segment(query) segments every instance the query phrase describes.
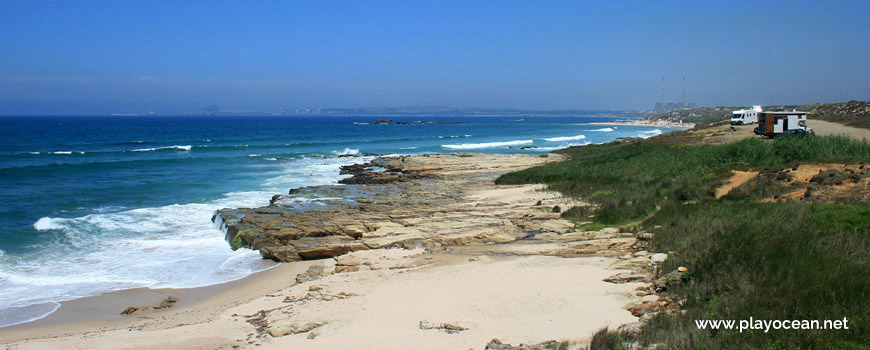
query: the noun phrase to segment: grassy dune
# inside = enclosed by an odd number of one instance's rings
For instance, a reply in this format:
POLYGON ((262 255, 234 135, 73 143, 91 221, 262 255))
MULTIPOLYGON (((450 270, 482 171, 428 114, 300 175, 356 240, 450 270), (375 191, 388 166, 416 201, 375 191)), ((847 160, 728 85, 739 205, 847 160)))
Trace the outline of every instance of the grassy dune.
MULTIPOLYGON (((761 203, 757 193, 732 194, 717 201, 713 190, 726 180, 730 170, 751 168, 759 170, 819 162, 867 163, 870 159, 870 144, 841 137, 811 137, 774 140, 749 139, 732 144, 695 146, 687 134, 676 133, 648 140, 636 140, 566 149, 559 152, 569 156, 568 160, 501 176, 496 182, 503 184, 547 183, 551 188, 587 201, 594 206, 567 210, 563 215, 592 227, 630 225, 656 234, 652 244, 655 251, 672 253, 665 270, 686 266, 690 272, 689 282, 668 291, 676 298, 685 300, 685 314, 677 317, 660 314, 645 326, 636 340, 644 344, 660 344, 658 348, 817 349, 839 348, 870 349, 870 262, 870 207, 863 203, 853 204, 789 202, 783 203, 761 203), (849 330, 782 330, 739 332, 735 330, 701 331, 695 325, 695 320, 706 319, 750 319, 806 320, 849 319, 849 330)), ((596 335, 596 348, 619 348, 626 336, 611 332, 596 335)))

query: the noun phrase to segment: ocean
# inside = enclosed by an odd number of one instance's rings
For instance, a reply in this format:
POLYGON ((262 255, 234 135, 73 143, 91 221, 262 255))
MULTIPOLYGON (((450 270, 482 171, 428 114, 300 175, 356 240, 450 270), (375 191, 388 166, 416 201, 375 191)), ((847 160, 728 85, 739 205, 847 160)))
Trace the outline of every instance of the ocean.
POLYGON ((297 187, 337 183, 341 165, 368 161, 376 154, 412 154, 452 152, 543 153, 568 146, 607 142, 624 137, 649 137, 671 130, 664 128, 592 125, 587 123, 614 120, 606 117, 391 117, 393 125, 372 124, 383 117, 288 117, 220 117, 216 116, 150 117, 0 117, 0 327, 41 318, 57 309, 62 301, 123 289, 140 287, 163 288, 196 287, 231 281, 275 265, 249 250, 232 251, 210 219, 217 208, 266 206, 273 195, 297 187), (444 123, 419 123, 421 119, 444 123))

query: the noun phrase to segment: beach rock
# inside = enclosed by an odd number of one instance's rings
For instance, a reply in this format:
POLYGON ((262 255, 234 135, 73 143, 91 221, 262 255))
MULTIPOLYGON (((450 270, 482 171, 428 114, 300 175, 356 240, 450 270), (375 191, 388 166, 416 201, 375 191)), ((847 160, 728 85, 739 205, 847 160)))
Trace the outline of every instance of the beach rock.
POLYGON ((334 271, 334 267, 328 267, 320 264, 310 266, 308 270, 304 273, 300 274, 296 277, 296 283, 302 283, 322 278, 322 277, 330 275, 334 271))
POLYGON ((120 313, 123 315, 130 316, 145 311, 157 310, 169 308, 175 305, 179 300, 178 298, 174 297, 168 297, 159 303, 161 304, 155 306, 134 306, 126 308, 125 310, 120 313))
POLYGON ((683 281, 683 273, 675 270, 670 272, 655 280, 653 283, 654 289, 658 292, 665 290, 670 287, 683 281))
POLYGON ((655 253, 650 257, 650 261, 654 264, 662 263, 663 262, 667 260, 668 256, 667 254, 663 253, 655 253))
MULTIPOLYGON (((511 242, 537 233, 570 234, 573 230, 573 224, 552 213, 532 209, 538 198, 521 199, 509 202, 468 197, 469 192, 492 188, 491 181, 503 173, 559 160, 560 156, 540 157, 517 155, 461 154, 438 154, 417 156, 381 157, 367 163, 344 167, 341 172, 353 175, 348 182, 359 184, 344 186, 310 186, 287 191, 291 194, 274 196, 269 206, 255 208, 219 209, 211 219, 225 231, 225 238, 233 249, 246 248, 257 250, 265 258, 283 262, 337 257, 356 251, 394 247, 434 249, 441 246, 511 242), (375 166, 386 170, 374 171, 375 166)), ((566 199, 547 199, 548 205, 574 206, 566 199)), ((591 247, 583 251, 592 252, 604 247, 591 247)), ((347 272, 353 268, 338 268, 347 272)))
POLYGON ((468 328, 454 323, 446 323, 434 324, 428 321, 420 321, 419 326, 420 329, 434 329, 441 330, 449 334, 455 334, 463 331, 468 330, 468 328))
POLYGON ((629 309, 632 315, 636 317, 640 317, 647 313, 657 311, 660 307, 659 303, 654 301, 648 301, 640 304, 629 309))
POLYGON ((642 280, 646 279, 646 275, 629 273, 620 273, 606 278, 602 281, 618 284, 634 282, 642 281, 642 280))
POLYGON ((643 324, 639 322, 634 322, 630 323, 624 324, 617 328, 617 332, 620 333, 624 333, 631 334, 635 335, 640 333, 642 328, 643 324))
POLYGON ((269 330, 269 334, 274 337, 279 337, 291 334, 296 334, 308 332, 313 330, 325 324, 325 322, 309 322, 304 324, 300 325, 296 323, 292 323, 288 325, 272 327, 271 326, 269 330))
POLYGON ((643 303, 651 301, 657 301, 659 300, 659 296, 654 294, 649 294, 642 296, 640 299, 641 303, 643 303))
POLYGON ((289 245, 283 246, 268 246, 259 248, 260 253, 263 258, 269 259, 273 260, 277 262, 287 262, 298 261, 302 259, 293 246, 289 245))
POLYGON ((537 344, 532 345, 526 344, 522 344, 515 346, 510 344, 506 344, 502 343, 498 338, 494 338, 487 344, 484 350, 542 350, 553 349, 559 343, 553 340, 544 342, 537 344))

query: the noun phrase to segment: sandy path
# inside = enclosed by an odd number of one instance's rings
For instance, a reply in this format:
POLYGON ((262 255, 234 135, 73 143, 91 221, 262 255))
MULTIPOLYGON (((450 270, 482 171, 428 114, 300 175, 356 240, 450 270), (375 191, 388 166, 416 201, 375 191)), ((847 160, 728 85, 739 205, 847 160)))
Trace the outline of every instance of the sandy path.
POLYGON ((814 130, 817 135, 842 135, 844 134, 855 139, 870 139, 870 129, 857 128, 837 123, 819 120, 809 120, 808 125, 814 130))
POLYGON ((715 198, 719 199, 726 195, 733 189, 743 184, 752 179, 760 173, 753 171, 732 171, 733 175, 724 185, 716 189, 715 198))

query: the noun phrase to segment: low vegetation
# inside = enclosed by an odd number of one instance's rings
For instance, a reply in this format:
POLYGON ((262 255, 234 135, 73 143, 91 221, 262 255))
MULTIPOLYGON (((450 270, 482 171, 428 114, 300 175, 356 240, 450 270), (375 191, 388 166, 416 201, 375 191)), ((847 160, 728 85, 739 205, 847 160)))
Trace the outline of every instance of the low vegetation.
POLYGON ((806 105, 798 107, 799 110, 807 111, 811 118, 841 123, 847 125, 862 128, 870 128, 870 101, 851 101, 843 103, 819 104, 806 105))
POLYGON ((592 227, 629 225, 655 234, 651 249, 671 253, 665 271, 681 266, 688 267, 689 282, 668 291, 674 299, 686 301, 682 316, 657 315, 635 337, 604 330, 594 337, 593 348, 604 349, 621 348, 627 340, 645 345, 658 344, 657 348, 820 349, 870 349, 870 248, 870 208, 865 204, 814 203, 801 201, 763 203, 761 194, 744 192, 715 199, 713 190, 725 182, 731 170, 774 169, 804 163, 833 162, 864 164, 870 161, 870 143, 839 137, 810 137, 773 140, 749 139, 725 145, 695 145, 688 133, 675 133, 647 140, 633 140, 561 150, 569 160, 504 175, 496 181, 502 184, 547 183, 551 188, 581 199, 593 205, 565 210, 562 216, 592 227), (698 330, 695 320, 716 319, 747 320, 751 318, 769 320, 848 320, 849 330, 772 330, 768 331, 698 330))

